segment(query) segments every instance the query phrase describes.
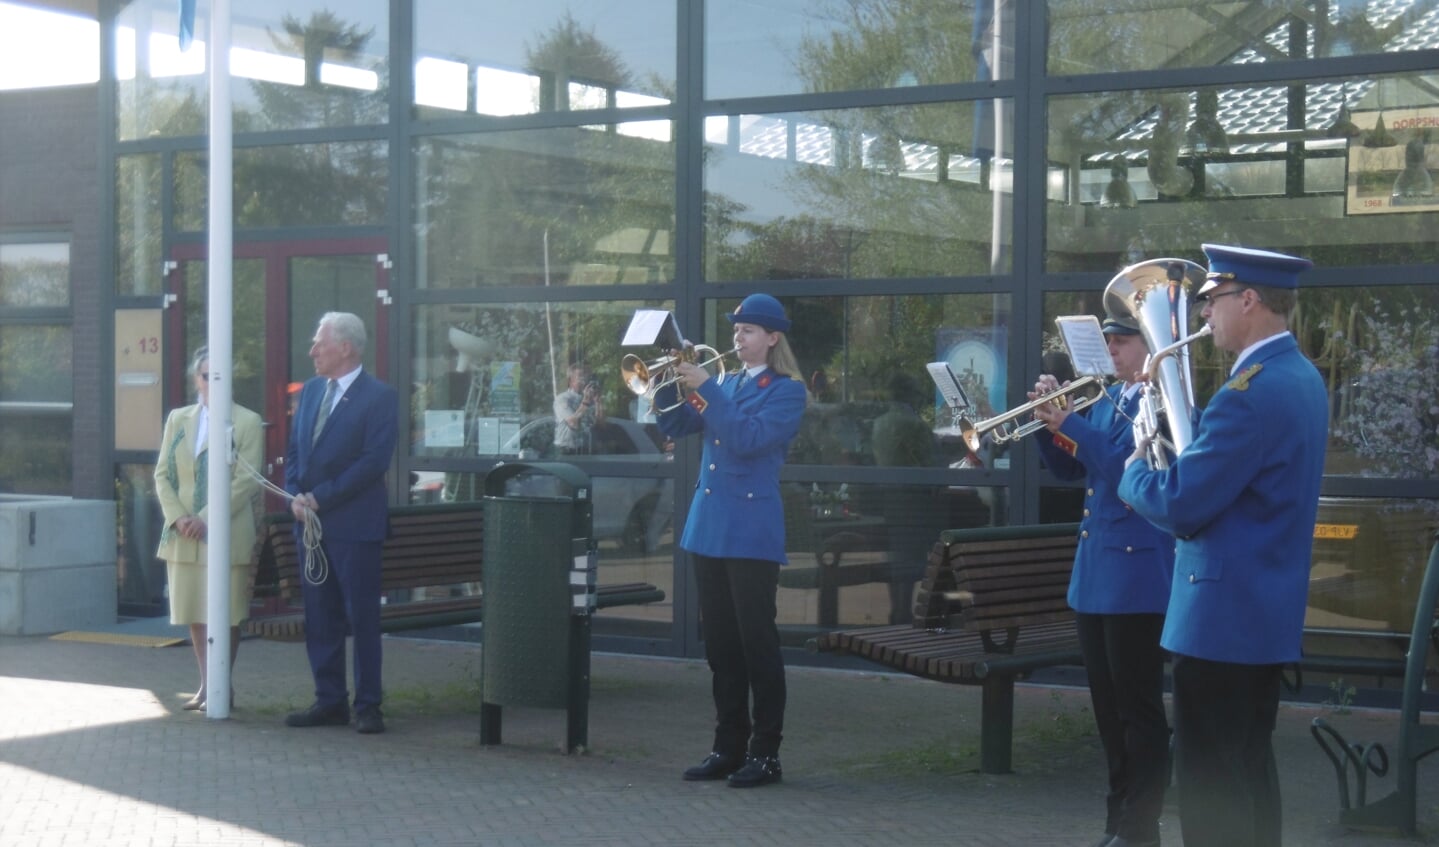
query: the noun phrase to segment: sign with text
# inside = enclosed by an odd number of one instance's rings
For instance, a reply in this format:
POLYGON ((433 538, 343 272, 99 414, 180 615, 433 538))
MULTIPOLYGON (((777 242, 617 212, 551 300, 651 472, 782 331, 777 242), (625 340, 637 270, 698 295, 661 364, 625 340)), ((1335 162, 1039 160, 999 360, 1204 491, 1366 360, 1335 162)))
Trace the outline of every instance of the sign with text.
POLYGON ((1439 107, 1352 112, 1352 120, 1363 132, 1349 141, 1347 155, 1346 213, 1352 215, 1439 211, 1439 195, 1435 192, 1433 178, 1439 171, 1439 107))

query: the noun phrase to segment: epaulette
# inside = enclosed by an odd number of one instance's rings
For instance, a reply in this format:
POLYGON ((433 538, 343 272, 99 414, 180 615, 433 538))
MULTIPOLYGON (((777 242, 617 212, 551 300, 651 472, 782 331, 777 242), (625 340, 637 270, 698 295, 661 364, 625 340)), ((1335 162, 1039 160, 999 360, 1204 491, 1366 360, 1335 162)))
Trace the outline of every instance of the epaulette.
POLYGON ((1225 386, 1238 391, 1248 391, 1250 380, 1263 369, 1262 363, 1255 363, 1244 370, 1232 378, 1225 386))

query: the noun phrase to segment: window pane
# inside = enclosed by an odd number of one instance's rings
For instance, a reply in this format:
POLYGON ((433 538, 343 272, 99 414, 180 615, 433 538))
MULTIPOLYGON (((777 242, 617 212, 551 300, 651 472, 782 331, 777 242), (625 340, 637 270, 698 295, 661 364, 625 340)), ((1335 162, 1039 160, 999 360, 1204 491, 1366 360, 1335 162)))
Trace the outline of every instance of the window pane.
MULTIPOLYGON (((637 308, 672 309, 664 302, 615 301, 582 303, 432 306, 417 309, 414 339, 413 455, 458 457, 505 456, 531 460, 577 455, 608 460, 667 462, 666 445, 645 405, 619 379, 619 364, 626 351, 618 343, 637 308), (593 383, 589 410, 567 425, 556 418, 574 418, 579 396, 593 383)), ((634 351, 653 356, 653 351, 634 351)))
MULTIPOLYGON (((976 465, 953 426, 951 413, 927 374, 927 362, 948 361, 975 407, 970 414, 983 418, 1008 408, 1006 396, 1010 299, 1008 294, 957 294, 940 296, 884 296, 781 299, 794 323, 788 337, 812 396, 798 435, 790 447, 789 464, 880 465, 907 467, 972 467, 976 465)), ((719 349, 730 349, 732 326, 724 316, 738 304, 738 300, 719 300, 708 303, 709 342, 719 349)), ((1005 467, 1008 460, 989 455, 987 447, 983 458, 1005 467)))
POLYGON ((159 295, 163 284, 161 249, 163 233, 161 217, 161 203, 163 196, 161 156, 154 154, 118 156, 115 209, 116 221, 116 291, 122 296, 159 295))
POLYGON ((68 242, 16 243, 0 244, 0 307, 66 307, 70 305, 70 246, 68 242))
POLYGON ((64 409, 26 407, 0 402, 0 493, 66 496, 71 495, 72 463, 72 414, 67 403, 64 409))
POLYGON ((1320 497, 1305 627, 1374 630, 1409 634, 1435 531, 1439 526, 1439 500, 1320 497))
POLYGON ((489 5, 481 15, 468 0, 415 0, 415 102, 418 116, 432 118, 469 112, 496 116, 670 103, 675 93, 676 5, 672 0, 630 0, 624 3, 543 1, 489 5))
MULTIPOLYGON (((325 144, 297 145, 236 149, 233 162, 235 227, 241 228, 264 228, 290 226, 375 225, 384 223, 388 183, 387 145, 382 142, 337 142, 325 144)), ((208 179, 206 156, 198 153, 181 153, 175 157, 175 223, 180 231, 203 231, 207 225, 208 179)))
MULTIPOLYGON (((387 120, 388 51, 388 3, 383 0, 354 0, 343 5, 343 17, 319 2, 261 0, 233 7, 230 60, 235 131, 248 131, 381 124, 387 120)), ((197 135, 205 131, 208 100, 206 73, 207 6, 198 8, 194 41, 184 53, 179 48, 176 4, 171 0, 135 0, 118 12, 115 36, 118 129, 121 140, 158 136, 197 135)))
POLYGON ((1050 98, 1047 159, 1050 163, 1045 263, 1049 272, 1114 270, 1139 259, 1171 256, 1194 258, 1202 242, 1239 243, 1309 256, 1321 267, 1439 262, 1439 244, 1430 233, 1439 203, 1432 193, 1432 175, 1439 163, 1439 146, 1425 143, 1426 133, 1439 124, 1439 94, 1419 76, 1398 76, 1276 86, 1229 87, 1213 89, 1124 91, 1050 98))
POLYGON ((672 240, 675 212, 675 156, 672 141, 625 132, 642 125, 620 124, 614 133, 591 127, 440 137, 417 142, 418 200, 416 228, 419 286, 442 288, 465 288, 494 285, 515 286, 639 284, 670 282, 675 277, 672 240))
POLYGON ((940 2, 905 2, 901 0, 860 0, 854 3, 831 0, 715 0, 706 3, 706 95, 712 99, 954 83, 1012 77, 1014 32, 1012 4, 987 0, 944 0, 940 2), (994 7, 1002 9, 1002 19, 994 21, 994 7))
POLYGON ((996 231, 1009 232, 1013 172, 1007 145, 1010 108, 1001 100, 937 106, 893 107, 779 115, 714 116, 706 122, 705 187, 706 191, 705 262, 707 280, 950 276, 1007 272, 1009 253, 993 244, 996 231), (996 131, 993 113, 998 102, 1004 117, 996 131))
POLYGON ((782 483, 789 564, 780 570, 780 588, 777 599, 779 624, 784 643, 799 646, 812 636, 816 626, 827 629, 839 627, 907 623, 913 621, 915 592, 923 578, 928 552, 944 529, 992 526, 1005 507, 1003 489, 983 487, 791 482, 782 483))
POLYGON ((69 325, 0 325, 0 403, 32 403, 68 405, 73 402, 72 359, 72 334, 69 325))
POLYGON ((1436 11, 1431 4, 1389 0, 1310 0, 1306 2, 1231 2, 1216 0, 1181 3, 1155 3, 1143 0, 1048 0, 1048 69, 1051 74, 1066 75, 1260 62, 1299 58, 1400 52, 1435 48, 1436 11))

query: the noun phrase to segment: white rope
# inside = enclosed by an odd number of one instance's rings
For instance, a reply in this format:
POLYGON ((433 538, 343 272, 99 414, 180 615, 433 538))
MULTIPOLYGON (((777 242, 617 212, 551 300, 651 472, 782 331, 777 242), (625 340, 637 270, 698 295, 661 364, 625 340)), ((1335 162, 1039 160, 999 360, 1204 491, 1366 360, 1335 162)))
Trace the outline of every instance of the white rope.
MULTIPOLYGON (((303 523, 302 544, 304 548, 304 578, 313 585, 320 585, 326 581, 329 570, 327 557, 321 545, 322 527, 319 515, 307 506, 302 506, 306 514, 303 523)), ((262 475, 242 457, 235 453, 234 457, 238 466, 265 489, 285 499, 289 505, 296 499, 297 495, 293 495, 272 483, 262 475)))

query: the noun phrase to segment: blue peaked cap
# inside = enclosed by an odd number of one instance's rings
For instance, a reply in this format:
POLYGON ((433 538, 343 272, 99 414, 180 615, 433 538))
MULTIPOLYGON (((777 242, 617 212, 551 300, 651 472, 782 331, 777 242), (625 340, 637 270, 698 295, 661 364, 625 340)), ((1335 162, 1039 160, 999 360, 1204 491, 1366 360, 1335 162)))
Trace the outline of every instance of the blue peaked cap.
POLYGON ((1287 289, 1298 289, 1298 274, 1314 266, 1310 259, 1259 249, 1206 243, 1201 246, 1209 262, 1209 270, 1206 281, 1196 294, 1205 294, 1224 282, 1233 282, 1287 289))

